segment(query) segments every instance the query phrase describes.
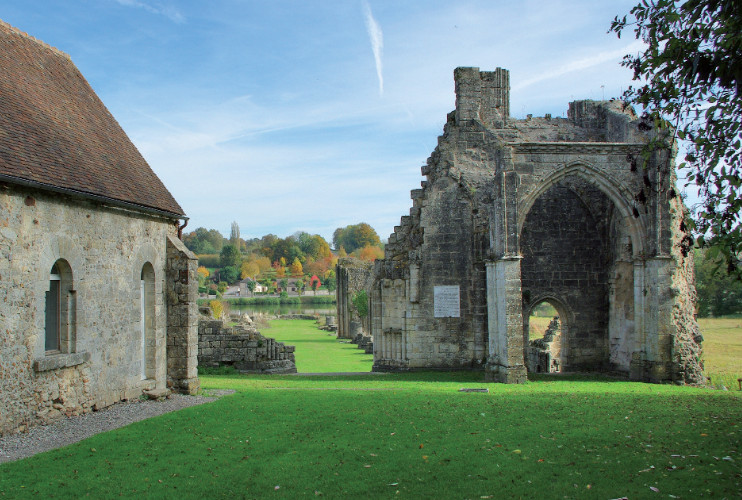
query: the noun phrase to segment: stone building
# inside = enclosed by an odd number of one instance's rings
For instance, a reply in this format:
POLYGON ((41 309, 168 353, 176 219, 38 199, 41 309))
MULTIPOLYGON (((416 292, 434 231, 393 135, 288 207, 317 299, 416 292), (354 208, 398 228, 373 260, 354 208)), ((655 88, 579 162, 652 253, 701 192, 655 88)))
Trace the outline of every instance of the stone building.
POLYGON ((167 388, 190 393, 199 389, 196 368, 197 343, 196 260, 177 237, 185 213, 151 169, 67 55, 0 21, 0 435, 64 415, 78 414, 142 395, 142 391, 167 388))
POLYGON ((522 120, 509 117, 509 71, 480 72, 478 68, 455 69, 456 109, 450 113, 438 145, 422 169, 422 188, 412 191, 413 206, 390 237, 384 261, 377 261, 370 299, 371 331, 374 338, 374 370, 439 369, 485 369, 492 380, 521 383, 527 377, 524 356, 528 342, 528 319, 533 308, 547 301, 557 310, 561 327, 558 365, 562 371, 597 371, 618 373, 640 381, 702 382, 700 335, 694 317, 693 269, 684 222, 687 212, 676 192, 672 150, 656 149, 644 164, 641 150, 657 133, 620 102, 577 101, 570 103, 567 118, 531 117, 522 120))

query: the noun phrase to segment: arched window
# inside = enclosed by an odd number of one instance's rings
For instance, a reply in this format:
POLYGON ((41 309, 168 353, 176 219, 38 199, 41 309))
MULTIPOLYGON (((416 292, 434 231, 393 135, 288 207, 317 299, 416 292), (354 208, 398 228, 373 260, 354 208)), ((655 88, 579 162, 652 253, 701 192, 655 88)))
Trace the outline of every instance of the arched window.
POLYGON ((156 347, 155 328, 155 278, 153 266, 149 262, 144 264, 141 272, 140 291, 140 342, 141 364, 141 379, 151 379, 155 378, 155 351, 156 347))
POLYGON ((72 272, 70 266, 63 258, 54 263, 49 273, 49 287, 46 293, 45 308, 45 351, 50 354, 59 353, 70 353, 75 352, 75 320, 76 313, 75 292, 73 288, 72 272))

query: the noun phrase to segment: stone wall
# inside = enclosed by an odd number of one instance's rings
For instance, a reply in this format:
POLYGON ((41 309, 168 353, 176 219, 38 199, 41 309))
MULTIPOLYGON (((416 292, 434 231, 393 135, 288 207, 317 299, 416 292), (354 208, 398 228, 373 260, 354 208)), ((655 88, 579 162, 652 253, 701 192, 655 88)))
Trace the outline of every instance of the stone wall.
POLYGON ((295 347, 284 344, 263 336, 254 328, 242 325, 238 325, 234 327, 225 327, 221 320, 206 320, 202 319, 199 323, 198 334, 198 364, 205 367, 233 366, 241 372, 250 373, 296 373, 295 356, 295 347))
POLYGON ((700 337, 692 312, 695 296, 691 266, 682 221, 686 213, 677 193, 672 150, 655 150, 643 164, 642 148, 656 133, 620 102, 575 101, 569 104, 568 118, 543 117, 520 120, 509 117, 509 76, 507 71, 481 72, 476 68, 459 68, 455 70, 456 110, 448 115, 444 131, 422 171, 425 180, 411 192, 412 207, 389 238, 384 259, 376 262, 369 294, 375 370, 485 368, 489 379, 506 382, 526 381, 527 315, 539 302, 550 302, 558 311, 562 328, 561 356, 564 370, 610 371, 646 381, 701 382, 700 337))
POLYGON ((75 198, 0 183, 0 361, 0 433, 9 432, 37 423, 44 423, 61 416, 81 413, 139 396, 143 390, 165 388, 167 368, 166 351, 166 242, 177 234, 177 221, 109 207, 75 198), (61 327, 64 332, 59 352, 48 352, 45 346, 46 294, 50 286, 50 272, 58 262, 66 287, 62 299, 61 327), (146 340, 142 339, 142 291, 146 294, 146 340))
POLYGON ((363 290, 369 291, 371 282, 373 278, 372 269, 372 263, 349 257, 339 259, 336 269, 337 286, 336 290, 337 298, 338 338, 353 339, 359 333, 365 333, 369 336, 370 328, 368 315, 361 319, 351 301, 355 294, 363 290))
POLYGON ((198 280, 196 274, 198 263, 196 256, 177 238, 169 235, 167 241, 167 324, 167 384, 172 390, 188 394, 195 394, 200 388, 197 371, 198 337, 198 280))

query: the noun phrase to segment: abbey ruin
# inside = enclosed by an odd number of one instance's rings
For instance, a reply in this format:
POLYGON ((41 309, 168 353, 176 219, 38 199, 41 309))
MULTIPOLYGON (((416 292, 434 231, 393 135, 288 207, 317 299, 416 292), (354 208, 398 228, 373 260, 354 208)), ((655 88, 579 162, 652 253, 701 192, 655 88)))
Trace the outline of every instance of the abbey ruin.
POLYGON ((385 259, 376 262, 369 300, 369 327, 374 343, 374 371, 425 369, 484 369, 491 380, 514 383, 525 382, 529 316, 535 306, 547 302, 557 310, 561 331, 553 365, 564 371, 593 371, 617 373, 639 381, 693 383, 702 382, 701 339, 694 315, 693 267, 683 220, 687 212, 675 190, 674 153, 667 149, 653 151, 645 163, 641 150, 656 133, 620 102, 575 101, 569 104, 568 118, 534 117, 515 119, 509 115, 509 71, 480 72, 478 68, 455 69, 456 109, 450 113, 438 145, 422 169, 422 188, 412 191, 413 206, 389 238, 385 259))

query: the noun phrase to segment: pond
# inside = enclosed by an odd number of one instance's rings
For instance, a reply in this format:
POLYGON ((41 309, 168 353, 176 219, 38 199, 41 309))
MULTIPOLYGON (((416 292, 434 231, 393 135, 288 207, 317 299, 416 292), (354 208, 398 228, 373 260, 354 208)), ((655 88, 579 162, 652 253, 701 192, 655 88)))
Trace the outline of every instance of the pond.
POLYGON ((230 304, 230 311, 239 311, 244 314, 251 316, 258 314, 278 315, 297 314, 303 314, 324 316, 329 315, 335 316, 337 312, 335 304, 299 305, 238 305, 230 304))

